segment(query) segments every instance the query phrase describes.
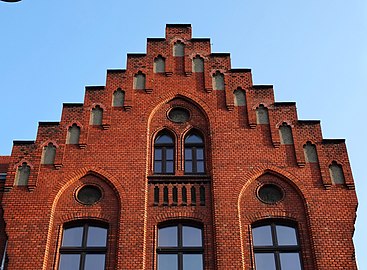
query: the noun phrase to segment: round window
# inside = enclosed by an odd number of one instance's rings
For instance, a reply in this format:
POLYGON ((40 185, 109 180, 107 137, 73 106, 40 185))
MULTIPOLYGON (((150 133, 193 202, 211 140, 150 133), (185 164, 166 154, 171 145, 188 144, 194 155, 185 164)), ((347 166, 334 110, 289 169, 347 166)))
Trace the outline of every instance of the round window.
POLYGON ((261 186, 258 191, 258 197, 262 202, 271 204, 279 201, 282 200, 284 195, 282 189, 279 187, 273 184, 266 184, 262 186, 261 186))
POLYGON ((168 118, 173 122, 178 123, 183 123, 188 121, 190 117, 190 114, 188 110, 181 107, 178 107, 171 109, 168 114, 168 118))
POLYGON ((100 188, 96 186, 92 185, 85 185, 87 186, 83 186, 77 193, 77 195, 76 197, 79 202, 87 205, 91 205, 97 202, 101 199, 102 195, 102 192, 100 188))

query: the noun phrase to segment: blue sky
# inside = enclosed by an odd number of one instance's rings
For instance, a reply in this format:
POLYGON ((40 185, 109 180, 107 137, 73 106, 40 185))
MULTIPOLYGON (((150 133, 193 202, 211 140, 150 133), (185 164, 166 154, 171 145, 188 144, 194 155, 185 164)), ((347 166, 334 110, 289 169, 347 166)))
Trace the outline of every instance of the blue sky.
POLYGON ((363 171, 365 154, 367 150, 365 142, 367 128, 363 120, 367 115, 365 111, 367 76, 367 0, 310 0, 306 1, 280 0, 184 1, 152 0, 148 1, 110 0, 106 1, 84 0, 73 1, 69 0, 56 1, 24 0, 18 3, 0 2, 0 75, 0 155, 10 155, 13 139, 35 139, 38 121, 59 121, 63 102, 83 102, 85 85, 105 85, 106 70, 110 68, 125 68, 127 52, 145 52, 146 37, 164 37, 165 23, 192 23, 194 37, 211 37, 212 52, 231 52, 232 67, 252 68, 254 84, 274 84, 276 101, 297 101, 299 119, 321 119, 324 138, 346 138, 359 201, 358 215, 354 239, 359 269, 367 269, 367 258, 363 255, 367 249, 367 196, 362 193, 367 191, 367 184, 363 171))

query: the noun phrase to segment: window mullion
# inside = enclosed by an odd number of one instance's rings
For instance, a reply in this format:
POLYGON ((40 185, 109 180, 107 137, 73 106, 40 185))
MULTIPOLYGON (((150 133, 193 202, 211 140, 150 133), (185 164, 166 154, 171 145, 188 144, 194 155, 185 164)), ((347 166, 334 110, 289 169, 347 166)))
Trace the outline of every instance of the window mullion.
POLYGON ((160 149, 162 149, 162 173, 166 173, 166 161, 167 163, 166 155, 166 151, 167 151, 165 146, 164 146, 160 149))

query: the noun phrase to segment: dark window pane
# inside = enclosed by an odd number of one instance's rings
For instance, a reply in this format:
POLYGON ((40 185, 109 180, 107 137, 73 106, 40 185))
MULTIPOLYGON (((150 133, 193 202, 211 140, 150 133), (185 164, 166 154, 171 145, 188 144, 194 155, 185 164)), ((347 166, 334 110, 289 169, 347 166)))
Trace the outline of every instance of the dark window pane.
POLYGON ((280 257, 281 267, 282 270, 301 270, 300 258, 298 253, 280 253, 280 257))
POLYGON ((59 270, 79 270, 80 264, 80 255, 78 254, 62 254, 60 255, 59 270))
POLYGON ((191 173, 192 171, 192 162, 190 161, 185 161, 185 172, 191 173))
POLYGON ((83 229, 83 227, 72 227, 74 228, 70 228, 64 229, 63 235, 62 246, 63 247, 81 247, 82 243, 83 229))
POLYGON ((106 246, 107 238, 107 230, 106 228, 96 227, 90 226, 88 229, 87 246, 90 247, 104 247, 106 246))
POLYGON ((163 172, 162 171, 162 162, 160 161, 155 161, 154 164, 154 172, 159 173, 163 172))
POLYGON ((297 245, 297 241, 296 232, 295 228, 290 227, 286 226, 277 225, 276 227, 276 231, 277 235, 278 245, 297 245))
POLYGON ((203 268, 203 258, 201 254, 184 254, 183 257, 183 270, 202 270, 203 268))
POLYGON ((177 226, 173 226, 171 227, 167 227, 159 229, 158 234, 158 246, 161 247, 176 247, 178 246, 177 235, 177 226))
POLYGON ((173 161, 167 161, 166 164, 166 172, 169 173, 173 173, 174 169, 173 170, 174 165, 173 167, 174 164, 173 161))
POLYGON ((202 230, 198 228, 186 226, 183 226, 182 230, 183 238, 183 246, 186 247, 201 247, 202 245, 202 230))
POLYGON ((104 270, 105 268, 105 254, 87 254, 85 258, 85 270, 104 270))
POLYGON ((173 149, 171 148, 167 148, 166 151, 166 159, 169 160, 173 160, 173 149))
POLYGON ((256 252, 255 257, 256 270, 276 270, 275 263, 274 253, 257 253, 256 252))
POLYGON ((175 254, 159 254, 158 257, 158 270, 177 270, 178 268, 178 256, 175 254))
POLYGON ((155 149, 155 157, 154 155, 155 160, 162 160, 162 149, 158 148, 159 149, 155 149))
POLYGON ((186 148, 185 151, 185 160, 192 160, 192 149, 190 148, 186 148))
POLYGON ((197 148, 196 151, 196 158, 199 160, 203 160, 204 158, 204 152, 203 148, 197 148))
POLYGON ((202 173, 204 172, 204 162, 202 161, 197 161, 197 172, 202 173))
POLYGON ((201 137, 195 134, 191 134, 193 135, 188 136, 185 141, 185 143, 203 143, 203 141, 201 137))
POLYGON ((269 246, 273 245, 271 230, 271 226, 269 225, 265 226, 264 226, 253 228, 252 230, 254 246, 269 246))
POLYGON ((169 136, 164 134, 164 135, 159 136, 155 141, 155 143, 164 144, 169 144, 173 143, 173 141, 172 137, 169 136))

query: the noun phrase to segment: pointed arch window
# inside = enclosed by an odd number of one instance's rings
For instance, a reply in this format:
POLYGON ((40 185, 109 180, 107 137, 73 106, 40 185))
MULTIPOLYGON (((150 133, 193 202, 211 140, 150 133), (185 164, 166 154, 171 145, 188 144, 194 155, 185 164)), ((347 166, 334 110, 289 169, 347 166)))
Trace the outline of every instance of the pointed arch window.
POLYGON ((154 142, 154 173, 157 174, 173 174, 174 172, 174 150, 175 146, 174 139, 173 135, 165 131, 165 132, 160 133, 156 138, 154 142))
POLYGON ((71 127, 68 128, 66 143, 69 144, 79 144, 80 132, 80 127, 76 126, 78 125, 74 123, 71 127))
POLYGON ((331 176, 332 183, 337 184, 343 184, 345 183, 345 179, 343 171, 342 166, 335 161, 333 161, 329 167, 330 176, 331 176))
POLYGON ((213 81, 212 79, 213 89, 216 90, 224 90, 224 76, 220 71, 216 71, 213 75, 213 81))
POLYGON ((113 107, 122 107, 124 106, 125 92, 119 88, 113 93, 113 107))
POLYGON ((256 108, 256 114, 257 124, 269 124, 269 122, 268 109, 262 104, 260 104, 259 107, 256 108))
POLYGON ((193 58, 193 62, 192 71, 195 72, 203 72, 204 70, 204 62, 203 58, 198 55, 193 58))
POLYGON ((201 174, 205 173, 205 163, 204 142, 203 138, 198 132, 192 132, 187 135, 184 142, 184 161, 185 159, 184 170, 185 174, 201 174))
POLYGON ((15 183, 15 185, 20 186, 24 186, 28 185, 28 182, 30 174, 31 169, 29 165, 25 162, 23 162, 22 165, 17 168, 15 183))
POLYGON ((98 105, 92 109, 90 117, 90 125, 102 125, 103 113, 103 109, 98 105))
POLYGON ((134 89, 140 90, 145 89, 146 79, 145 73, 144 75, 140 70, 134 77, 134 89))
POLYGON ((160 55, 154 59, 154 73, 164 73, 165 71, 165 59, 160 55))
POLYGON ((304 150, 305 160, 308 163, 317 163, 318 161, 318 159, 316 147, 315 145, 308 141, 303 147, 304 150))
POLYGON ((291 126, 284 122, 279 128, 280 138, 281 144, 288 145, 294 144, 293 143, 293 138, 291 126))
POLYGON ((173 50, 173 56, 182 57, 184 56, 184 50, 185 46, 181 41, 177 41, 174 45, 173 50))
POLYGON ((234 98, 234 106, 245 106, 246 104, 246 102, 245 91, 240 88, 238 89, 233 92, 234 98))
POLYGON ((51 165, 49 164, 54 164, 54 162, 56 154, 56 147, 51 143, 48 144, 48 145, 43 148, 42 159, 42 164, 51 165))
POLYGON ((254 256, 255 258, 256 270, 302 270, 301 257, 301 251, 298 236, 297 228, 292 224, 285 223, 283 222, 271 221, 269 222, 263 222, 252 227, 252 235, 254 256))

